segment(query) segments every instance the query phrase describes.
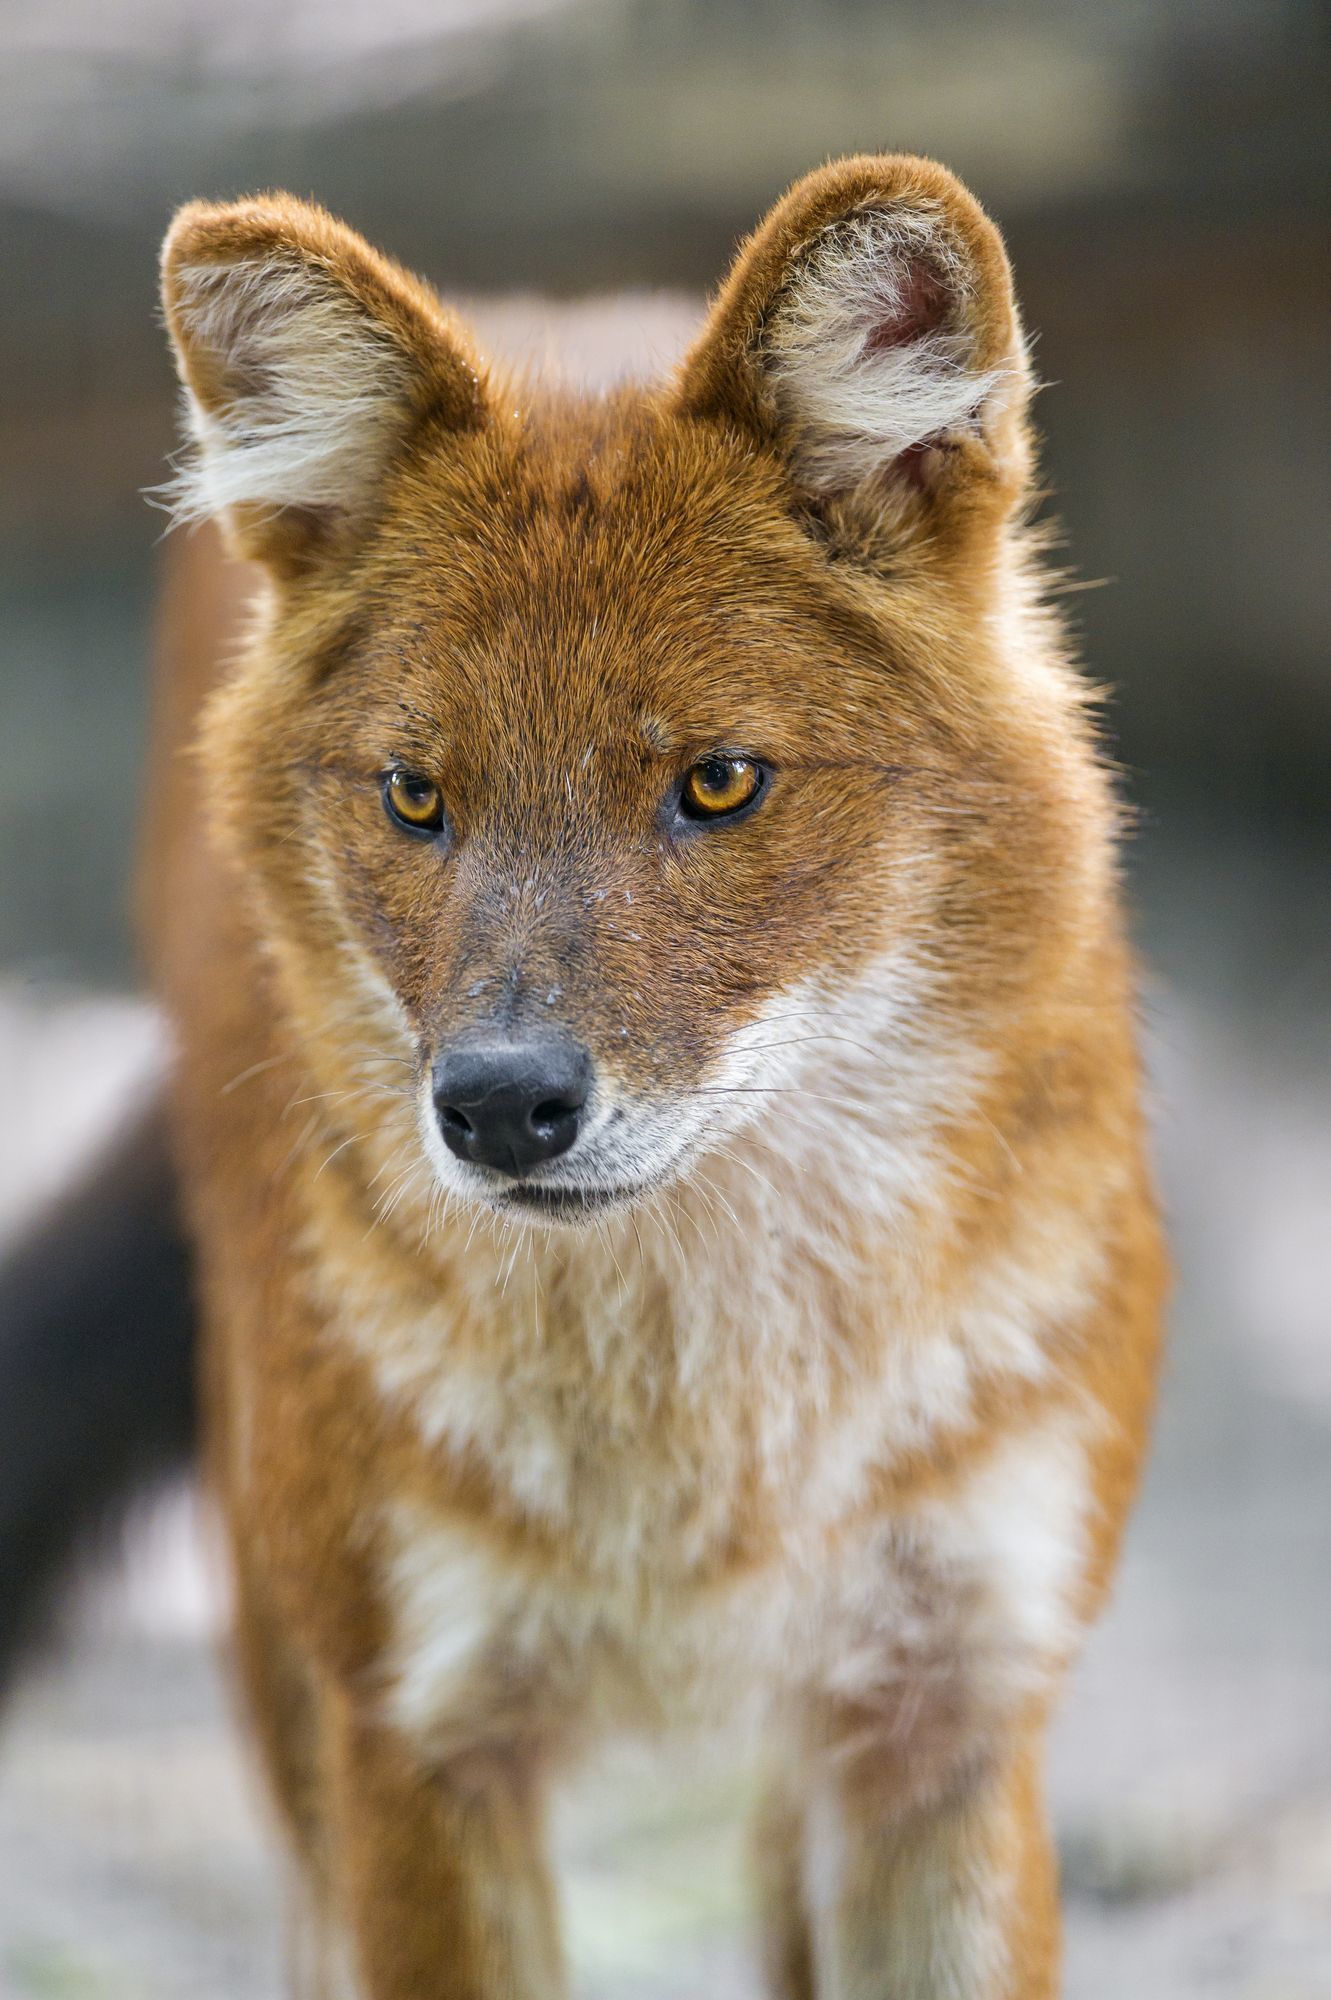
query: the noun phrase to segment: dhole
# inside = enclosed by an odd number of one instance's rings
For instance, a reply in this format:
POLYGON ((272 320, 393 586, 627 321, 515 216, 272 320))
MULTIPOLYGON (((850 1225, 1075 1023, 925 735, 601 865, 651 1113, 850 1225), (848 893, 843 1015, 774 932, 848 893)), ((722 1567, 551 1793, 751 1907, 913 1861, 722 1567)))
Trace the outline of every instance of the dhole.
POLYGON ((752 1729, 771 1779, 755 1843, 770 1990, 793 2000, 1044 2000, 1058 1988, 1057 1890, 1042 1795, 1042 1735, 1060 1680, 1105 1592, 1144 1449, 1164 1272, 1143 1150, 1132 988, 1115 865, 1116 808, 1030 527, 1029 368, 999 235, 950 174, 913 157, 856 157, 800 181, 748 241, 674 380, 589 399, 493 370, 433 294, 324 213, 284 196, 182 210, 166 241, 163 289, 194 445, 175 494, 182 517, 213 517, 262 578, 238 651, 225 634, 238 576, 196 548, 167 678, 152 789, 148 930, 157 986, 177 1032, 174 1137, 201 1280, 209 1460, 230 1536, 247 1696, 333 1976, 369 2000, 544 2000, 565 1990, 542 1814, 552 1786, 608 1731, 752 1729))

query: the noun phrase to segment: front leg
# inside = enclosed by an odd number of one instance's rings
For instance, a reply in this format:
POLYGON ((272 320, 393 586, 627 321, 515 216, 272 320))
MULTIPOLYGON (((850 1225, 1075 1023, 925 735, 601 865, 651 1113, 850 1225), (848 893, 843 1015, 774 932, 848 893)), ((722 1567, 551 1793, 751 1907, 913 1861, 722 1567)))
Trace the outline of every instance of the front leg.
MULTIPOLYGON (((800 1840, 801 1903, 807 1914, 808 1951, 817 2000, 1055 2000, 1060 1953, 1055 1871, 1043 1804, 1038 1740, 1027 1738, 974 1768, 931 1799, 902 1807, 872 1754, 823 1764, 810 1780, 800 1840)), ((784 1991, 803 1993, 798 1980, 784 1991)))
POLYGON ((540 1785, 529 1756, 492 1753, 432 1766, 412 1741, 394 1728, 360 1718, 341 1700, 332 1725, 332 1825, 336 1872, 366 2000, 561 2000, 565 1987, 554 1894, 543 1851, 540 1785))

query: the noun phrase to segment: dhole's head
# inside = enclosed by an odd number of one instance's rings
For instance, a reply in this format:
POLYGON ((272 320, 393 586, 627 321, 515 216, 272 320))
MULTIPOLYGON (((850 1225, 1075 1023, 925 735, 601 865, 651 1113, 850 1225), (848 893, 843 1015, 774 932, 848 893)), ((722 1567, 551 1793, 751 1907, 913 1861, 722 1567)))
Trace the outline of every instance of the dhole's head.
POLYGON ((1067 689, 1047 667, 1012 664, 1011 632, 1032 617, 1013 520, 1027 480, 1026 364, 1000 239, 968 194, 940 168, 909 158, 859 158, 817 172, 794 188, 745 246, 696 344, 669 385, 579 400, 492 372, 432 294, 325 214, 283 197, 184 209, 165 246, 165 295, 196 446, 177 495, 185 515, 216 514, 269 578, 255 643, 209 711, 203 736, 216 814, 259 899, 283 994, 301 1036, 396 1066, 415 1135, 446 1187, 513 1212, 573 1218, 648 1194, 716 1145, 794 1148, 827 1116, 879 1126, 907 1117, 936 1038, 996 1006, 1036 949, 1065 783, 1067 689), (816 1088, 838 1058, 838 1093, 816 1088))

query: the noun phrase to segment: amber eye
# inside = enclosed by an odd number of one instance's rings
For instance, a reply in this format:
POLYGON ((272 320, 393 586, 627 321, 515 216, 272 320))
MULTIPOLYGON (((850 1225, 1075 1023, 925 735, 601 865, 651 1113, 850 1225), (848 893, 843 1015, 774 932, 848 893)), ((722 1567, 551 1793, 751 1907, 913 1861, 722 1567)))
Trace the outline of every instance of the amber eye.
POLYGON ((389 817, 410 832, 429 835, 439 832, 446 821, 442 793, 434 781, 407 770, 393 768, 383 778, 382 795, 389 817))
POLYGON ((763 788, 766 773, 763 766, 749 758, 715 754, 699 759, 684 775, 680 796, 680 808, 687 817, 703 820, 734 815, 755 801, 763 788))

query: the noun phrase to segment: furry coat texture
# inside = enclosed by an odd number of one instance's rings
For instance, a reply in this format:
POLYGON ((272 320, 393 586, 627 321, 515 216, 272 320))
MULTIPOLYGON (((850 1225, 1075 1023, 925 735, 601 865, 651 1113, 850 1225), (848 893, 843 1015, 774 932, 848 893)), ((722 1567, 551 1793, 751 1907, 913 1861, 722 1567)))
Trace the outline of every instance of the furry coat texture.
POLYGON ((1049 2000, 1058 1984, 1058 1903, 1042 1794, 1042 1739, 1055 1692, 1110 1579, 1146 1436, 1164 1273, 1143 1130, 1113 799, 1030 526, 1029 368, 1000 236, 948 172, 913 157, 857 157, 801 180, 744 245, 682 367, 666 382, 577 397, 489 365, 437 297, 326 214, 283 195, 181 211, 165 244, 164 293, 193 445, 174 486, 182 517, 220 521, 231 555, 201 535, 180 567, 150 785, 146 925, 156 982, 178 1037, 173 1121, 205 1311, 208 1456, 235 1560, 238 1644, 255 1728, 300 1867, 315 1990, 379 2000, 554 2000, 566 1990, 543 1815, 553 1786, 608 1732, 750 1731, 771 1776, 753 1850, 768 1979, 780 2000, 1049 2000), (553 1044, 578 1050, 581 1097, 532 1114, 548 1156, 496 1165, 465 1155, 440 1068, 460 1050, 497 1062, 553 1044))

